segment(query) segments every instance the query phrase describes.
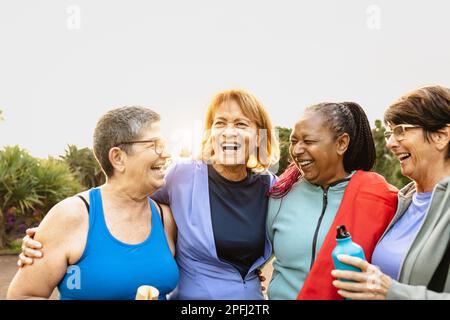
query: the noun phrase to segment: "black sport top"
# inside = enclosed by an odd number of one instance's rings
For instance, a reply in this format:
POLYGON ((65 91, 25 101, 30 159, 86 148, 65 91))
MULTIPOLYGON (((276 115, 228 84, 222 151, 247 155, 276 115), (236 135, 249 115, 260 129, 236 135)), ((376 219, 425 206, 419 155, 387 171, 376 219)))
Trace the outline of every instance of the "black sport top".
POLYGON ((270 186, 270 176, 267 174, 258 174, 248 170, 247 176, 244 180, 238 181, 230 181, 221 176, 211 165, 208 165, 208 174, 209 194, 212 224, 217 254, 222 261, 232 264, 240 273, 243 279, 244 279, 254 262, 264 254, 264 250, 266 233, 266 221, 269 199, 266 194, 270 186))

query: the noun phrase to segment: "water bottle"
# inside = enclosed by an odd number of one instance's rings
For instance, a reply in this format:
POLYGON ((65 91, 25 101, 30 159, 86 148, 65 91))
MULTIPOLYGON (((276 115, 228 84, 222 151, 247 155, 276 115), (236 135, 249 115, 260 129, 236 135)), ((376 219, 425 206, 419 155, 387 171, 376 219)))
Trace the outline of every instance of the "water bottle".
MULTIPOLYGON (((350 233, 346 229, 345 225, 341 225, 337 227, 337 234, 336 238, 337 244, 332 253, 332 258, 334 263, 335 269, 340 270, 346 270, 350 271, 361 272, 359 268, 343 263, 337 259, 337 256, 341 254, 357 257, 363 260, 366 260, 362 247, 357 244, 353 242, 350 233)), ((349 280, 342 279, 342 281, 347 281, 349 280)))

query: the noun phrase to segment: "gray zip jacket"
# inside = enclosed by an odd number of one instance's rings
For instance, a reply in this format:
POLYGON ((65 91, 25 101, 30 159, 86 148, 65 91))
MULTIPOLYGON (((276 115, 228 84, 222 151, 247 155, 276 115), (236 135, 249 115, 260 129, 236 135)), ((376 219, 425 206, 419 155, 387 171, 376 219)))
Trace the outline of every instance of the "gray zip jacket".
MULTIPOLYGON (((446 281, 443 293, 439 293, 426 289, 445 252, 447 245, 450 240, 450 177, 446 177, 437 184, 433 191, 431 202, 422 225, 416 237, 408 251, 401 266, 399 276, 399 281, 392 280, 392 284, 387 293, 387 299, 398 300, 407 300, 420 299, 424 300, 441 299, 450 299, 450 275, 448 275, 446 281)), ((390 228, 401 218, 408 208, 412 201, 412 197, 416 190, 413 181, 399 191, 398 198, 398 205, 396 213, 392 221, 381 238, 380 241, 390 228)))

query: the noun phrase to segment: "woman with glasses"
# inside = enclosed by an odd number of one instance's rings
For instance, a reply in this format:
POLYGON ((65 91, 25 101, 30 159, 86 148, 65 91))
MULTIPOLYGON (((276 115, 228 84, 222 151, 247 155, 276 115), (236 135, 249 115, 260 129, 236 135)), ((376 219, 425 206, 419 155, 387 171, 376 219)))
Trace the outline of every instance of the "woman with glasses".
POLYGON ((96 158, 108 179, 105 184, 64 200, 54 206, 45 217, 36 232, 35 240, 41 243, 41 252, 27 251, 43 256, 32 264, 19 270, 10 285, 7 296, 8 299, 48 299, 57 286, 61 299, 84 299, 109 300, 134 299, 138 288, 143 285, 153 286, 160 292, 159 299, 165 299, 167 294, 176 287, 179 276, 177 265, 174 258, 176 229, 170 209, 149 199, 149 195, 164 185, 164 175, 163 170, 168 156, 164 151, 164 146, 161 140, 160 116, 152 110, 141 107, 125 107, 110 111, 99 119, 94 132, 94 151, 96 158))
POLYGON ((373 254, 372 265, 357 258, 343 257, 341 261, 355 266, 361 269, 363 273, 333 271, 333 276, 339 279, 353 280, 353 283, 335 279, 334 284, 339 290, 341 296, 353 299, 450 299, 450 111, 450 89, 442 86, 428 86, 416 90, 399 99, 386 110, 384 120, 387 127, 386 136, 387 146, 399 160, 402 174, 410 178, 412 182, 400 190, 398 197, 398 207, 394 218, 378 243, 373 254))

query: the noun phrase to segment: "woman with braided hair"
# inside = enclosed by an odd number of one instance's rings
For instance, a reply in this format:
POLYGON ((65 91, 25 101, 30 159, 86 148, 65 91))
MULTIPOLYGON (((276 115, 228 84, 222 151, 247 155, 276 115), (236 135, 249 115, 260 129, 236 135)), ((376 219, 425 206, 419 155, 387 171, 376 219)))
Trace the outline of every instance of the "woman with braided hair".
POLYGON ((374 165, 376 154, 370 127, 366 114, 358 104, 351 102, 341 103, 322 103, 308 107, 295 125, 290 140, 290 154, 292 163, 281 176, 269 192, 270 196, 267 225, 269 237, 273 245, 273 254, 275 255, 273 276, 268 289, 269 299, 342 299, 333 285, 331 253, 336 244, 335 231, 338 225, 345 225, 350 232, 354 241, 363 247, 366 258, 370 261, 375 246, 394 215, 397 203, 397 190, 386 182, 384 178, 377 174, 369 171, 374 165))

